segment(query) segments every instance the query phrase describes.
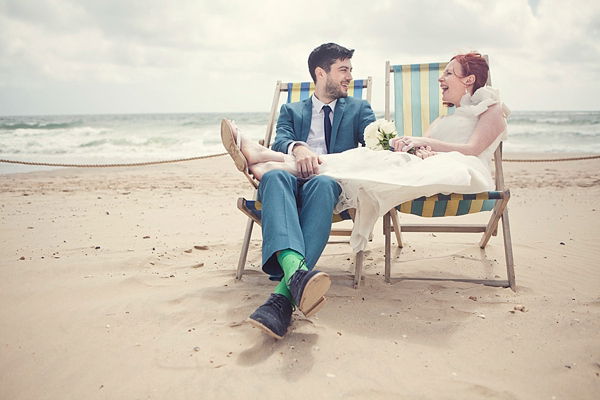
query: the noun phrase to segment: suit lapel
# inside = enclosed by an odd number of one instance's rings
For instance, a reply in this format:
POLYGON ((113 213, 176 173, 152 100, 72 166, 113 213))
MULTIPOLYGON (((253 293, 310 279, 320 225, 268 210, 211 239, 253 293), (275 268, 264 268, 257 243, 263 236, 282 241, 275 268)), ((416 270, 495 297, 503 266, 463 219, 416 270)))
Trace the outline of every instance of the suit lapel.
POLYGON ((336 103, 336 106, 334 112, 334 116, 332 128, 331 139, 330 146, 331 152, 334 152, 334 146, 337 137, 338 131, 343 115, 346 104, 345 98, 339 98, 336 103))
POLYGON ((301 134, 299 140, 305 142, 307 141, 310 129, 312 118, 312 96, 304 101, 304 106, 302 112, 302 121, 301 134))

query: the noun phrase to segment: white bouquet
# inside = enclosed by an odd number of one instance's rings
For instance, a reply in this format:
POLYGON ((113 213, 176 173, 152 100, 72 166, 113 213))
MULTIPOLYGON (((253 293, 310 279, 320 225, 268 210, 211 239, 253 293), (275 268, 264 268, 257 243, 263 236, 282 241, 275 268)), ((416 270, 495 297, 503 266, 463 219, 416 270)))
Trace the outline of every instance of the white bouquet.
POLYGON ((398 136, 394 122, 391 122, 384 119, 380 119, 373 122, 366 127, 364 133, 364 138, 366 147, 372 150, 390 150, 389 140, 398 136))

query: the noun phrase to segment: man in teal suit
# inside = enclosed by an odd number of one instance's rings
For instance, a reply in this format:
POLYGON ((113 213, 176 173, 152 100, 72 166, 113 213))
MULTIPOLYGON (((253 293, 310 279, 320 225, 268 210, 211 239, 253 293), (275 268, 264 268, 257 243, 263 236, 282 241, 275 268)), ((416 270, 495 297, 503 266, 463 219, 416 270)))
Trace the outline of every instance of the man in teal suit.
POLYGON ((315 94, 305 101, 282 105, 272 150, 294 155, 298 169, 304 178, 297 178, 285 171, 277 170, 267 172, 261 180, 258 190, 258 200, 262 202, 262 225, 263 243, 262 254, 263 270, 271 275, 271 279, 280 281, 271 297, 250 316, 249 321, 272 336, 281 339, 289 327, 294 305, 309 318, 326 304, 324 295, 331 283, 328 274, 313 269, 329 238, 334 207, 341 192, 340 186, 331 178, 317 174, 322 161, 320 154, 343 152, 364 143, 363 133, 366 126, 376 119, 367 101, 347 96, 349 83, 352 79, 352 68, 351 61, 354 51, 332 43, 327 43, 315 48, 308 58, 309 70, 315 84, 315 94))

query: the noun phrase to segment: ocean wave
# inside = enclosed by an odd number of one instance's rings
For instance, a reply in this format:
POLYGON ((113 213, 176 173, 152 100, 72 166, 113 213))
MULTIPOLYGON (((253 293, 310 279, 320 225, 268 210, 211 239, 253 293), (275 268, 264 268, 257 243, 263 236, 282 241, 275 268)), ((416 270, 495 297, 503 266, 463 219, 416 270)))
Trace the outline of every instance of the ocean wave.
POLYGON ((80 125, 80 123, 4 123, 0 125, 0 130, 5 131, 30 130, 47 130, 68 129, 80 125))
POLYGON ((512 125, 517 125, 521 124, 526 125, 553 125, 557 126, 572 125, 596 125, 600 124, 600 112, 522 112, 513 112, 508 118, 508 123, 512 125))
MULTIPOLYGON (((223 153, 220 135, 220 122, 223 117, 235 120, 237 125, 246 136, 255 141, 263 139, 267 128, 268 113, 199 113, 192 114, 106 115, 82 116, 0 117, 0 155, 4 158, 16 160, 59 163, 121 163, 178 159, 223 153)), ((600 153, 600 112, 513 112, 508 121, 508 140, 505 144, 506 152, 535 152, 562 153, 583 152, 600 153)))

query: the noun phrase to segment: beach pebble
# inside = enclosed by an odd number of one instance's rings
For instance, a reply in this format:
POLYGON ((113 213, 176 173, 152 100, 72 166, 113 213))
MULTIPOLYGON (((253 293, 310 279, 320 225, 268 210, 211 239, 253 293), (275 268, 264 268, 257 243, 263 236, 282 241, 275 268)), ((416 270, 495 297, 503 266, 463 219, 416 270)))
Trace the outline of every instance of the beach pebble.
POLYGON ((408 337, 406 336, 408 335, 404 334, 403 333, 402 338, 406 339, 408 337))
POLYGON ((192 349, 196 352, 199 352, 200 351, 200 347, 197 346, 192 349))
POLYGON ((336 375, 329 373, 327 373, 326 376, 330 378, 335 378, 336 376, 336 375))
POLYGON ((204 263, 202 262, 197 264, 196 264, 191 267, 195 268, 199 268, 204 266, 204 263))
POLYGON ((523 305, 516 305, 515 307, 514 305, 514 310, 517 311, 525 312, 525 306, 523 305))
POLYGON ((196 245, 195 244, 194 249, 201 250, 207 250, 209 249, 208 246, 202 246, 196 245))
POLYGON ((150 236, 144 236, 143 239, 150 239, 150 236))
POLYGON ((25 260, 25 257, 23 256, 18 259, 20 260, 25 260))
POLYGON ((469 296, 469 299, 473 301, 477 301, 477 297, 473 296, 469 296))
POLYGON ((484 314, 480 314, 477 316, 483 319, 487 318, 486 317, 484 314))
POLYGON ((183 251, 186 253, 192 253, 193 249, 188 249, 183 251))

